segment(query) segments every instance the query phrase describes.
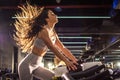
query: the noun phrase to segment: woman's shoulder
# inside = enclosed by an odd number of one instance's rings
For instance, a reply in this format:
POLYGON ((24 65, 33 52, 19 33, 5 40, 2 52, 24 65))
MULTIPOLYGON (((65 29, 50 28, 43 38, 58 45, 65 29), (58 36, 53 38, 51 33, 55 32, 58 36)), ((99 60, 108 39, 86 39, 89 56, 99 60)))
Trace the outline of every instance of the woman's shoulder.
POLYGON ((48 36, 49 34, 49 30, 47 28, 43 28, 40 32, 39 30, 38 37, 40 38, 44 36, 48 36))

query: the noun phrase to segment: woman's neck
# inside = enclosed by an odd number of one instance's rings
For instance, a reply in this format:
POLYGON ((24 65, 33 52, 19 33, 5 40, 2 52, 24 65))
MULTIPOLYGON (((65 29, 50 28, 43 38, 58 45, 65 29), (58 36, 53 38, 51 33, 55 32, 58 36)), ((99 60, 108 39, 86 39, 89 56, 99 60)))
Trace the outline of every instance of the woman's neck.
POLYGON ((47 25, 48 29, 53 30, 55 25, 56 24, 49 24, 47 25))

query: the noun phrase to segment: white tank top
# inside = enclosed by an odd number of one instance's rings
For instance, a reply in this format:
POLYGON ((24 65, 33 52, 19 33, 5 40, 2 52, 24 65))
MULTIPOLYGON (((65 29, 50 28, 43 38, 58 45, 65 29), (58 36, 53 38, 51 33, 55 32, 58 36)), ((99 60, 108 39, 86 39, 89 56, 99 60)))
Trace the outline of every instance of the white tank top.
MULTIPOLYGON (((41 49, 47 49, 48 48, 44 41, 42 39, 38 38, 37 38, 34 43, 35 46, 41 49)), ((55 44, 56 38, 57 37, 53 36, 52 35, 51 40, 53 43, 54 44, 55 44)))
POLYGON ((35 46, 41 49, 42 49, 45 48, 43 49, 47 48, 47 46, 42 39, 37 38, 34 43, 35 46))

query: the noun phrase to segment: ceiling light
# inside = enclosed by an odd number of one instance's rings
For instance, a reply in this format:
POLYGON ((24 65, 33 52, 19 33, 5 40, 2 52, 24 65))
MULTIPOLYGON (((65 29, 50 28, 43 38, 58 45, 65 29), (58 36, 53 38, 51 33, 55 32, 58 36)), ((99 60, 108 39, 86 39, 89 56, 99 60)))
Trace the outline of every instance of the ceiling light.
POLYGON ((87 42, 63 42, 63 44, 87 44, 87 42))
POLYGON ((57 3, 60 3, 62 1, 60 0, 56 0, 57 3))
POLYGON ((58 7, 55 8, 55 11, 60 12, 62 11, 62 8, 58 6, 58 7))
POLYGON ((74 39, 77 38, 81 39, 79 38, 84 39, 91 39, 93 37, 74 37, 70 36, 72 37, 67 36, 63 36, 63 37, 60 36, 59 38, 67 38, 72 39, 70 38, 74 39))
MULTIPOLYGON (((77 19, 82 18, 112 18, 109 16, 58 16, 58 18, 79 18, 77 19)), ((12 17, 12 19, 19 18, 30 18, 28 17, 12 17)))

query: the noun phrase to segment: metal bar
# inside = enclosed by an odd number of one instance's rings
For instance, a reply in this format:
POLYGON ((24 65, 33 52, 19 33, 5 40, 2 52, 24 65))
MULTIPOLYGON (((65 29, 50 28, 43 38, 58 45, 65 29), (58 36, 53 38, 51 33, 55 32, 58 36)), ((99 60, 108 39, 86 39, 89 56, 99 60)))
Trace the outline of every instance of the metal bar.
MULTIPOLYGON (((50 8, 54 8, 58 7, 65 8, 111 8, 111 5, 53 5, 55 6, 51 5, 53 6, 45 6, 43 7, 50 8)), ((20 9, 16 6, 1 6, 0 9, 20 9)), ((39 7, 41 7, 40 5, 39 7)), ((23 0, 21 0, 21 1, 22 1, 23 0)))
POLYGON ((120 42, 120 38, 117 39, 117 40, 110 44, 109 44, 104 48, 96 52, 92 57, 92 58, 96 58, 94 57, 99 54, 105 50, 112 46, 118 42, 120 42))

